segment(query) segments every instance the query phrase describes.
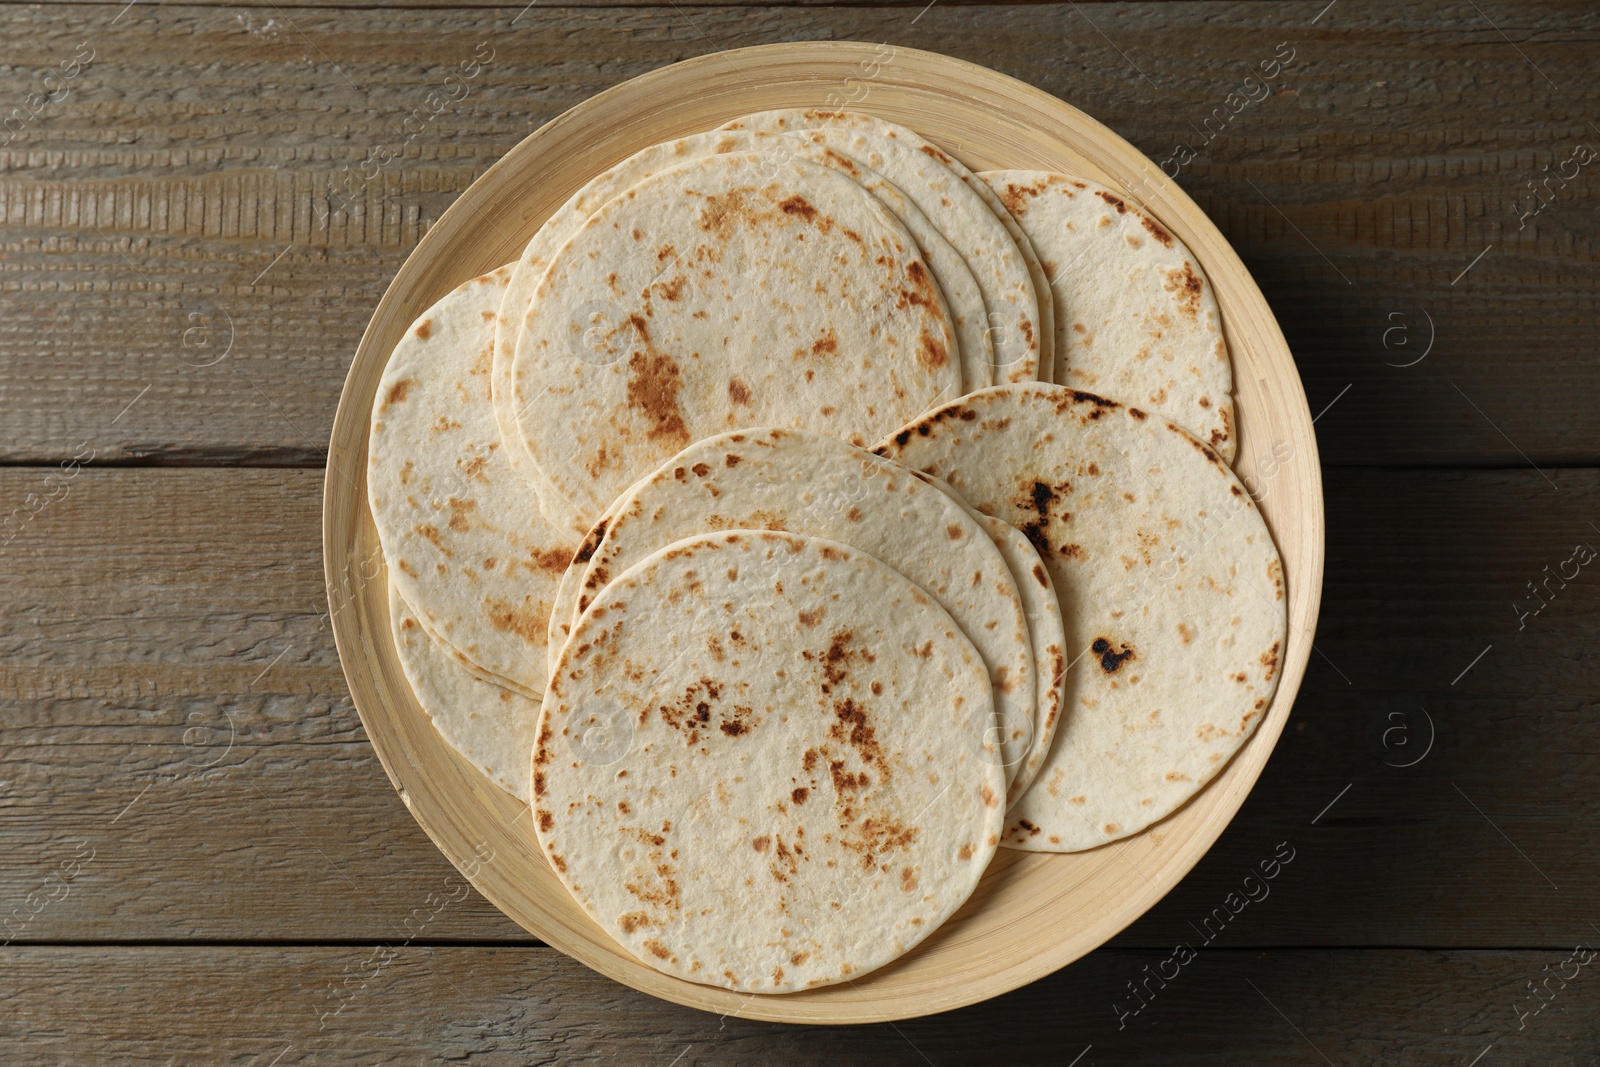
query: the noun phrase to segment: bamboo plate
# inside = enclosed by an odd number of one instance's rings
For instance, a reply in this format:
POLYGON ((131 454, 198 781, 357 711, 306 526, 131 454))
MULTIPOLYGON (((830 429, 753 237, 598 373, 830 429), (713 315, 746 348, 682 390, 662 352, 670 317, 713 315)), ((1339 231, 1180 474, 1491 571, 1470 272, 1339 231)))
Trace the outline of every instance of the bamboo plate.
POLYGON ((1129 143, 1066 103, 994 71, 936 54, 873 44, 828 42, 771 45, 702 56, 627 81, 571 109, 524 140, 470 187, 429 231, 395 277, 365 332, 343 391, 330 444, 323 517, 325 569, 339 654, 361 719, 400 797, 434 842, 489 900, 538 938, 620 982, 652 995, 715 1013, 789 1022, 854 1023, 908 1018, 970 1005, 1047 975, 1096 948, 1151 907, 1195 865, 1239 809, 1285 725, 1309 657, 1321 592, 1324 525, 1318 457, 1307 404, 1292 357, 1265 300, 1230 245, 1194 203, 1129 143), (1126 191, 1187 243, 1215 284, 1234 364, 1240 450, 1235 468, 1257 498, 1281 552, 1288 588, 1288 647, 1275 700, 1256 732, 1213 783, 1177 813, 1137 836, 1080 854, 1049 855, 1000 850, 973 897, 943 928, 901 960, 851 983, 776 996, 737 993, 671 978, 635 960, 586 917, 545 864, 524 805, 493 785, 440 739, 412 696, 391 643, 381 552, 365 499, 366 444, 374 394, 390 350, 420 311, 461 282, 514 259, 542 221, 593 174, 651 143, 714 127, 743 113, 791 106, 852 108, 913 127, 977 169, 1025 167, 1071 171, 1126 191))

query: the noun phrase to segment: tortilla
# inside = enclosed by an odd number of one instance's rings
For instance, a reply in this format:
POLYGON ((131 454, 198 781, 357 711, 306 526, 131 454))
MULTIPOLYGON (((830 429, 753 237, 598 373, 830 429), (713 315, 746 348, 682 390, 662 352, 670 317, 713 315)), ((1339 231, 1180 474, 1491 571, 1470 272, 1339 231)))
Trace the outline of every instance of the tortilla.
MULTIPOLYGON (((534 287, 550 256, 599 208, 634 185, 667 168, 708 155, 757 152, 775 163, 796 156, 845 173, 880 201, 911 234, 947 304, 956 335, 955 349, 961 368, 963 393, 992 383, 992 351, 982 294, 964 260, 929 220, 899 189, 871 170, 826 149, 777 135, 745 131, 711 131, 649 146, 595 176, 557 211, 530 243, 512 278, 499 321, 521 323, 534 287)), ((510 362, 515 339, 504 326, 497 333, 495 382, 497 415, 503 427, 514 426, 514 408, 509 395, 510 362)))
POLYGON ((578 614, 576 607, 583 576, 612 516, 625 498, 625 494, 612 503, 583 537, 559 583, 553 599, 547 627, 547 668, 550 673, 554 672, 556 662, 578 614))
POLYGON ((445 741, 498 786, 527 803, 531 803, 531 757, 539 711, 539 702, 471 674, 428 634, 391 579, 388 586, 391 630, 400 664, 419 705, 445 741))
POLYGON ((1059 598, 1069 660, 1063 716, 1040 776, 1009 812, 1004 844, 1037 851, 1076 851, 1126 837, 1166 817, 1201 789, 1249 737, 1273 698, 1286 635, 1282 564, 1255 503, 1216 452, 1167 419, 1086 393, 1042 384, 991 388, 942 407, 892 436, 878 452, 947 480, 972 506, 1022 529, 1044 559, 1059 598))
POLYGON ((978 283, 987 310, 994 360, 993 381, 1032 381, 1051 367, 1049 308, 1043 273, 1030 263, 1025 237, 984 199, 991 191, 964 166, 909 129, 861 113, 783 109, 752 114, 727 123, 723 129, 787 132, 879 173, 908 196, 958 250, 978 283))
POLYGON ((1034 718, 1029 740, 1007 794, 1012 801, 1027 791, 1045 762, 1059 719, 1065 693, 1065 636, 1058 599, 1046 567, 1025 534, 1001 520, 973 512, 1010 567, 1026 615, 1035 674, 1034 718))
POLYGON ((547 662, 549 671, 554 672, 556 660, 579 614, 576 607, 582 580, 589 561, 599 545, 611 518, 631 492, 631 488, 613 501, 585 534, 573 556, 571 563, 562 576, 552 603, 547 636, 547 662))
POLYGON ((952 327, 936 285, 904 227, 856 183, 834 171, 796 158, 776 163, 748 153, 698 158, 656 174, 601 207, 557 253, 535 292, 513 361, 513 395, 520 431, 535 462, 561 499, 539 504, 586 529, 629 484, 695 439, 749 424, 802 427, 864 444, 961 388, 952 327))
POLYGON ((1229 464, 1235 456, 1232 368, 1214 291, 1198 261, 1168 228, 1110 189, 1087 180, 1049 172, 1008 170, 982 173, 1030 237, 1046 266, 1056 314, 1055 381, 1164 415, 1210 445, 1229 464))
POLYGON ((513 269, 494 321, 491 398, 505 458, 531 488, 546 517, 581 539, 584 529, 561 510, 556 489, 535 463, 517 426, 517 406, 513 398, 512 371, 516 342, 535 291, 555 252, 578 230, 589 215, 574 208, 575 196, 558 209, 536 232, 513 269))
POLYGON ((977 652, 946 612, 905 578, 866 554, 838 543, 774 532, 736 531, 687 538, 649 556, 608 586, 579 622, 544 700, 533 764, 536 832, 552 866, 588 915, 642 962, 682 979, 740 990, 777 993, 852 980, 902 955, 928 936, 970 896, 994 851, 1002 817, 1003 771, 984 749, 983 734, 992 724, 989 682, 977 652))
MULTIPOLYGON (((1029 644, 1034 660, 1035 696, 1027 743, 1016 765, 1016 775, 1008 786, 1008 805, 1029 787, 1047 755, 1064 697, 1065 643, 1059 606, 1049 574, 1027 536, 1009 524, 973 509, 946 481, 924 471, 908 468, 921 480, 939 489, 958 503, 981 526, 999 550, 1016 586, 1028 624, 1029 644)), ((1002 710, 1002 698, 997 694, 997 721, 1008 721, 1002 710)))
POLYGON ((491 321, 510 275, 509 266, 455 288, 418 318, 392 352, 375 398, 369 441, 368 498, 391 577, 423 623, 464 664, 510 688, 536 698, 544 689, 546 620, 555 586, 571 557, 576 539, 546 522, 528 488, 505 460, 490 401, 491 321))
POLYGON ((1000 751, 1009 783, 1022 765, 1034 735, 1038 696, 1027 620, 1018 587, 1003 555, 965 506, 898 464, 818 433, 767 428, 738 431, 696 442, 635 485, 618 504, 586 566, 573 616, 585 610, 609 581, 663 546, 702 532, 737 528, 787 531, 796 535, 826 538, 866 552, 902 574, 943 607, 972 642, 989 671, 1000 721, 1000 751))

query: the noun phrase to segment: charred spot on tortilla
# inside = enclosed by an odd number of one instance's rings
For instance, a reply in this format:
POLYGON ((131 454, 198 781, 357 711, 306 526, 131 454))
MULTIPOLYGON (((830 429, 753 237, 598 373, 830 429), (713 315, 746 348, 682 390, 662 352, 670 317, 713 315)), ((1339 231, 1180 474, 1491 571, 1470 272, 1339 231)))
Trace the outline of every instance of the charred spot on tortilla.
POLYGON ((1034 480, 1028 490, 1028 496, 1018 505, 1025 509, 1031 508, 1036 516, 1018 527, 1042 555, 1050 550, 1051 546, 1046 530, 1050 521, 1050 507, 1058 498, 1056 490, 1042 481, 1034 480))
POLYGON ((1091 646, 1091 651, 1098 657, 1102 669, 1107 673, 1115 673, 1121 666, 1124 661, 1135 657, 1134 651, 1124 643, 1120 651, 1116 649, 1110 641, 1102 637, 1094 640, 1091 646))

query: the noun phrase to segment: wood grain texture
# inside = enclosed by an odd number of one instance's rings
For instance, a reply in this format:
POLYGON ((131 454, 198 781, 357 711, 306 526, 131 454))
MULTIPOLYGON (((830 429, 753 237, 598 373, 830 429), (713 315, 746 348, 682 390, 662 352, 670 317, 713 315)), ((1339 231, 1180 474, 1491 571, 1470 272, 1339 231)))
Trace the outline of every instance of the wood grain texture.
MULTIPOLYGON (((291 5, 274 4, 271 0, 190 0, 186 7, 221 7, 244 10, 259 8, 286 10, 291 14, 322 8, 362 7, 361 0, 301 0, 291 5)), ((469 0, 394 0, 388 7, 424 7, 442 9, 504 10, 513 16, 527 6, 525 0, 494 0, 474 3, 469 0)), ((716 0, 700 6, 778 7, 788 4, 825 4, 834 0, 783 0, 779 4, 754 0, 716 0)), ((607 0, 603 2, 549 4, 553 6, 586 9, 642 6, 647 0, 607 0)), ((907 7, 913 15, 927 4, 915 0, 895 1, 861 6, 892 8, 907 7)), ((1308 14, 1316 12, 1311 0, 1262 0, 1262 2, 1305 7, 1308 14)), ((1000 5, 1006 0, 942 0, 960 6, 1000 5)), ((88 7, 104 7, 108 0, 58 0, 61 5, 71 4, 88 7)), ((1156 3, 1229 3, 1237 0, 1150 0, 1156 3)), ((30 0, 0 0, 0 6, 23 6, 30 0)), ((1089 4, 1112 4, 1125 0, 1080 0, 1089 4)), ((1037 4, 1053 3, 1059 0, 1028 0, 1037 4)))
POLYGON ((1600 148, 1595 12, 1576 5, 1479 5, 1483 10, 1342 2, 1311 26, 1320 4, 936 5, 918 19, 911 8, 531 7, 513 30, 511 7, 392 10, 137 5, 11 6, 3 89, 19 107, 40 73, 90 46, 95 59, 0 149, 0 407, 7 429, 0 460, 57 461, 88 441, 102 460, 318 464, 324 452, 336 394, 364 323, 406 253, 464 187, 541 122, 622 79, 698 53, 774 40, 858 39, 934 49, 993 66, 1084 108, 1162 163, 1184 142, 1198 152, 1178 178, 1239 250, 1287 328, 1314 411, 1339 398, 1319 424, 1327 462, 1507 465, 1596 463, 1600 413, 1586 400, 1600 384, 1589 341, 1596 327, 1595 184, 1585 176, 1555 187, 1547 207, 1521 227, 1510 206, 1581 142, 1600 148), (1285 40, 1295 51, 1265 99, 1229 114, 1226 97, 1285 40), (336 178, 377 152, 399 154, 322 226, 336 178), (495 55, 436 119, 425 101, 485 41, 495 55), (1432 354, 1415 367, 1392 366, 1412 359, 1431 335, 1432 354))
POLYGON ((0 1055, 22 1062, 162 1064, 198 1062, 280 1067, 316 1063, 632 1064, 689 1065, 776 1063, 807 1066, 995 1063, 1061 1066, 1088 1050, 1078 1064, 1208 1064, 1212 1063, 1449 1065, 1459 1067, 1492 1046, 1484 1062, 1590 1065, 1600 1041, 1595 1014, 1594 963, 1563 988, 1552 979, 1553 1002, 1519 1029, 1516 1009, 1529 1003, 1528 983, 1561 968, 1573 946, 1546 952, 1320 951, 1202 952, 1162 989, 1152 980, 1145 1008, 1118 1024, 1136 1002, 1125 987, 1165 959, 1164 953, 1105 950, 1065 971, 986 1004, 931 1018, 851 1027, 801 1027, 716 1017, 658 1001, 601 978, 551 949, 389 946, 287 948, 37 948, 0 950, 0 1055))
MULTIPOLYGON (((309 470, 84 470, 0 552, 0 852, 0 941, 372 939, 394 938, 431 893, 452 893, 451 871, 390 788, 349 704, 328 628, 317 542, 322 475, 309 470), (51 875, 87 846, 96 855, 64 897, 51 875), (50 905, 30 916, 28 894, 44 891, 50 905)), ((1158 948, 1192 932, 1283 841, 1297 852, 1264 901, 1249 905, 1216 945, 1561 946, 1582 934, 1600 863, 1589 844, 1600 825, 1600 722, 1594 644, 1600 629, 1600 579, 1587 568, 1521 630, 1511 602, 1585 541, 1600 549, 1600 472, 1558 471, 1559 493, 1532 472, 1365 472, 1335 472, 1326 483, 1330 530, 1326 604, 1311 669, 1287 731, 1244 808, 1210 853, 1164 901, 1116 940, 1117 946, 1158 948), (1406 770, 1428 737, 1420 708, 1431 714, 1437 737, 1426 759, 1406 770), (1494 647, 1454 686, 1451 680, 1488 644, 1494 647), (1348 784, 1351 788, 1314 826, 1310 823, 1348 784)), ((524 934, 474 893, 429 920, 427 939, 526 941, 524 934)), ((0 500, 51 492, 41 471, 0 470, 0 500)))
MULTIPOLYGON (((413 826, 381 771, 348 698, 325 616, 328 602, 316 556, 322 475, 305 471, 80 471, 70 479, 11 469, 0 476, 0 499, 55 496, 0 549, 6 580, 0 628, 0 700, 4 701, 0 820, 13 861, 0 866, 0 938, 169 938, 393 936, 416 905, 455 873, 413 826), (95 856, 65 897, 50 876, 86 848, 95 856), (35 915, 25 899, 46 884, 59 899, 35 915)), ((516 929, 473 894, 470 907, 450 909, 430 923, 431 936, 515 935, 516 929)))
MULTIPOLYGON (((991 1004, 901 1026, 812 1031, 718 1019, 642 998, 527 940, 484 900, 460 886, 389 787, 348 700, 322 615, 328 606, 316 555, 320 471, 97 471, 0 538, 0 942, 0 1059, 34 1062, 239 1062, 301 1061, 668 1062, 963 1062, 996 1056, 1018 1062, 1117 1062, 1325 1062, 1261 997, 1263 993, 1335 1063, 1468 1063, 1504 1032, 1481 1062, 1593 1063, 1600 1054, 1593 994, 1583 981, 1517 1032, 1527 982, 1594 933, 1597 608, 1587 569, 1518 630, 1518 614, 1600 515, 1600 484, 1595 443, 1595 184, 1587 169, 1520 230, 1512 204, 1581 142, 1600 147, 1595 10, 1579 4, 1396 4, 1303 2, 1026 5, 741 6, 560 7, 497 5, 420 4, 410 10, 245 4, 1 6, 0 119, 85 42, 95 61, 0 148, 0 463, 117 462, 321 466, 337 393, 367 317, 406 254, 470 182, 542 121, 619 80, 698 53, 770 40, 851 38, 930 48, 994 66, 1085 108, 1160 162, 1186 142, 1198 152, 1177 178, 1240 251, 1283 323, 1313 404, 1325 463, 1502 466, 1506 472, 1332 472, 1326 608, 1295 718, 1242 812, 1199 866, 1142 921, 1072 968, 991 1004), (1114 995, 1204 922, 1279 841, 1297 857, 1128 1031, 1115 1031, 1114 995), (1280 40, 1296 47, 1296 63, 1208 140, 1207 121, 1280 40), (491 33, 496 57, 438 120, 401 126, 491 33), (333 1022, 333 1044, 316 1027, 336 984, 417 937, 333 1022), (335 176, 387 146, 401 154, 323 227, 335 176), (40 941, 351 941, 322 947, 30 947, 40 941), (1402 951, 1415 946, 1538 946, 1537 952, 1402 951), (1425 760, 1402 769, 1426 736, 1425 707, 1437 734, 1425 760), (1389 947, 1295 952, 1280 945, 1389 947)), ((0 511, 25 515, 60 486, 28 469, 0 472, 0 511)))

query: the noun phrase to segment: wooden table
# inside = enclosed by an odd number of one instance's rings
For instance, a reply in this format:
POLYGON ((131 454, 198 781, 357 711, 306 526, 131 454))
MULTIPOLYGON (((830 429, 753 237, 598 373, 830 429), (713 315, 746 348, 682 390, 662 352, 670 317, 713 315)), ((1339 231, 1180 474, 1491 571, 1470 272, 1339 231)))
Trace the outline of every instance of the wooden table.
POLYGON ((1600 1063, 1600 972, 1574 947, 1600 945, 1599 579, 1584 564, 1600 541, 1600 308, 1596 152, 1600 147, 1600 15, 1588 4, 1292 2, 869 5, 279 6, 0 4, 0 709, 0 1059, 8 1063, 609 1062, 658 1063, 1600 1063), (709 50, 791 39, 863 39, 943 51, 998 68, 1078 104, 1168 166, 1235 244, 1271 301, 1299 361, 1320 436, 1330 531, 1322 630, 1294 719, 1248 804, 1210 855, 1164 903, 1087 960, 1010 996, 937 1018, 848 1029, 803 1029, 720 1019, 634 995, 533 941, 468 890, 413 822, 375 759, 348 699, 327 623, 318 538, 323 453, 345 369, 373 306, 412 245, 459 192, 522 136, 576 102, 634 74, 709 50), (1294 855, 1264 898, 1238 904, 1250 868, 1285 849, 1294 855), (1196 958, 1139 1003, 1129 990, 1182 942, 1196 958), (325 218, 334 184, 370 160, 352 205, 325 218), (1269 93, 1245 78, 1276 57, 1269 93))

